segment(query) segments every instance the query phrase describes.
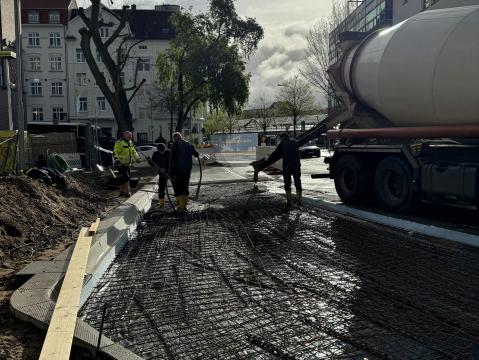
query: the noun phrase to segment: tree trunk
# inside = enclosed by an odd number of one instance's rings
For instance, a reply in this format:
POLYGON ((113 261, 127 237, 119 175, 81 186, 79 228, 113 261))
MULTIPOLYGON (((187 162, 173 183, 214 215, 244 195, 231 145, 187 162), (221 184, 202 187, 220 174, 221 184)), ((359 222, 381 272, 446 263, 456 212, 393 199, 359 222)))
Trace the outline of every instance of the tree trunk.
POLYGON ((293 117, 293 136, 296 140, 297 134, 297 114, 294 114, 293 117))
POLYGON ((176 129, 177 132, 181 132, 183 130, 184 114, 183 110, 184 106, 184 93, 183 74, 180 68, 178 76, 178 117, 176 129))

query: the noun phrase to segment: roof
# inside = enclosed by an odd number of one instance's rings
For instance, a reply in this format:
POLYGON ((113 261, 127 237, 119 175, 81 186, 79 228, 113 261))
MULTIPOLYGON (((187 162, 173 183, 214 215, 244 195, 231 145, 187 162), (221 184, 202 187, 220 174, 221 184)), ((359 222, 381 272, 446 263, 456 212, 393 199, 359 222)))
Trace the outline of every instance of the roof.
MULTIPOLYGON (((136 10, 129 9, 131 10, 127 10, 129 25, 134 38, 138 39, 153 40, 170 40, 174 38, 175 34, 174 29, 169 20, 174 11, 134 9, 136 10)), ((71 20, 78 15, 78 10, 74 9, 71 14, 71 20)), ((112 9, 112 11, 120 15, 123 10, 119 9, 112 9)))
POLYGON ((22 9, 33 9, 37 10, 38 9, 68 9, 70 4, 73 0, 21 0, 21 5, 22 9))

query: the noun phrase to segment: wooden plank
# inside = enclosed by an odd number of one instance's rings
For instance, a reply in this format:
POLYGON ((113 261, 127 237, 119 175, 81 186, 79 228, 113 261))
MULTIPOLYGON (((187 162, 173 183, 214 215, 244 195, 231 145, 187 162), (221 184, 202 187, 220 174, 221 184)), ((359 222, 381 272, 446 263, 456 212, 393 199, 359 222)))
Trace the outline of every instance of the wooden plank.
POLYGON ((98 229, 100 222, 100 218, 97 218, 95 222, 90 226, 88 235, 91 236, 95 235, 98 229))
POLYGON ((63 282, 50 323, 39 359, 42 360, 68 360, 70 355, 81 294, 88 257, 92 240, 92 236, 89 236, 90 229, 86 227, 81 229, 66 273, 63 282))

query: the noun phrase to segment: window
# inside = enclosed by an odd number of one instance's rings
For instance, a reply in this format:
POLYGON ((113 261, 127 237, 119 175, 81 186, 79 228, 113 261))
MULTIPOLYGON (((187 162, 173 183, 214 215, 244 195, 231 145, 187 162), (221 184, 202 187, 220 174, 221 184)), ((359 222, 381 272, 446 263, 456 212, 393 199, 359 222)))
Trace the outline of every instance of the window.
POLYGON ((109 28, 107 27, 102 27, 98 30, 100 30, 100 34, 101 38, 108 38, 109 36, 109 28))
POLYGON ((142 50, 146 50, 147 49, 147 45, 139 45, 139 49, 142 50))
POLYGON ((35 121, 43 121, 43 111, 42 107, 38 106, 34 106, 33 108, 32 106, 32 120, 35 121))
POLYGON ((140 109, 139 112, 139 117, 138 115, 139 120, 144 120, 148 119, 148 115, 149 111, 146 109, 140 109))
POLYGON ((138 71, 150 71, 150 63, 148 59, 143 59, 139 61, 138 66, 138 71))
POLYGON ((120 74, 120 79, 122 84, 125 84, 125 74, 126 73, 122 72, 120 74))
POLYGON ((102 59, 99 51, 97 49, 96 52, 96 58, 97 62, 102 62, 102 59))
POLYGON ((63 96, 63 86, 62 82, 57 81, 53 81, 52 84, 52 96, 63 96))
POLYGON ((86 73, 77 73, 76 76, 77 85, 80 86, 86 86, 87 84, 87 77, 86 73))
POLYGON ((148 133, 137 133, 137 141, 140 142, 144 142, 148 141, 148 133))
POLYGON ((97 110, 100 111, 106 111, 106 104, 105 97, 97 97, 96 100, 97 106, 97 110))
POLYGON ((76 51, 76 62, 79 63, 83 63, 85 62, 85 58, 83 52, 81 48, 77 48, 76 51))
POLYGON ((39 47, 40 45, 40 37, 38 32, 31 32, 33 33, 28 33, 28 46, 33 47, 39 47))
POLYGON ((39 23, 39 12, 35 10, 33 10, 28 12, 28 23, 32 24, 37 23, 39 23))
POLYGON ((49 14, 49 23, 56 24, 60 23, 60 12, 58 11, 50 11, 49 14))
POLYGON ((42 85, 41 81, 37 80, 35 80, 31 82, 31 95, 34 96, 42 96, 42 85))
POLYGON ((63 112, 63 108, 58 106, 59 107, 53 107, 52 110, 52 117, 54 122, 62 121, 65 120, 65 113, 63 112))
POLYGON ((50 56, 50 70, 53 71, 61 71, 62 69, 62 60, 61 56, 59 56, 53 55, 55 56, 50 56))
POLYGON ((38 56, 31 56, 29 59, 29 65, 30 71, 41 71, 41 66, 40 57, 38 56))
POLYGON ((78 112, 87 112, 88 110, 88 101, 87 97, 79 97, 78 106, 78 112))
POLYGON ((49 43, 50 47, 60 47, 60 33, 56 32, 49 34, 49 43))

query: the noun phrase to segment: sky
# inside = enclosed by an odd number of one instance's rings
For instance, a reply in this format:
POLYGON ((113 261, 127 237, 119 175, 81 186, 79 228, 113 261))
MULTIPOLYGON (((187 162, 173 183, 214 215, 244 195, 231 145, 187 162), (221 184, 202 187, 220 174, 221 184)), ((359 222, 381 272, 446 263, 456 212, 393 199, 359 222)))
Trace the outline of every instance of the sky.
MULTIPOLYGON (((259 97, 263 97, 269 102, 273 102, 279 91, 279 84, 298 73, 298 67, 305 57, 306 39, 309 30, 320 18, 328 15, 332 7, 333 0, 236 0, 237 13, 242 17, 253 17, 264 28, 265 34, 264 39, 260 42, 257 52, 248 60, 247 71, 251 74, 249 107, 254 107, 258 102, 259 97)), ((206 11, 208 0, 170 0, 163 3, 180 5, 185 8, 193 7, 194 11, 206 11)), ((151 0, 114 0, 114 6, 136 3, 138 8, 152 9, 155 4, 160 4, 164 2, 151 0)), ((327 106, 319 93, 315 92, 318 101, 323 106, 327 106)), ((88 6, 89 0, 77 0, 79 6, 88 6)))

